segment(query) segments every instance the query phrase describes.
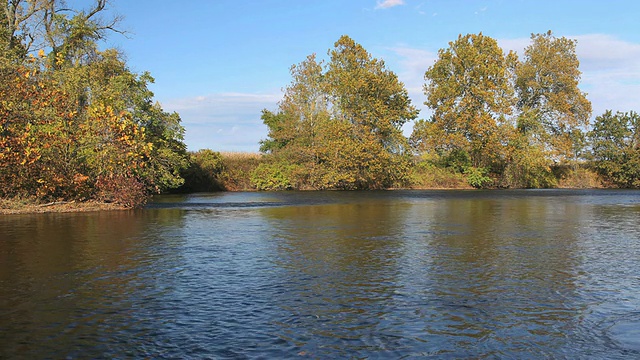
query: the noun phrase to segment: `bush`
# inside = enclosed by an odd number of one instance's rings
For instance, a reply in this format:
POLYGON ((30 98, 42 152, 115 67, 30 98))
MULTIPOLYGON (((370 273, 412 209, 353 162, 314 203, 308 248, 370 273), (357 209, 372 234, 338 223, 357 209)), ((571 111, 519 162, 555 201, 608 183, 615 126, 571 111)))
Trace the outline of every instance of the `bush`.
POLYGON ((185 180, 184 184, 176 191, 181 192, 206 192, 224 190, 224 187, 220 180, 220 176, 224 169, 223 159, 221 154, 208 149, 204 149, 189 154, 190 158, 190 164, 188 168, 184 170, 182 175, 185 180))
POLYGON ((558 183, 558 187, 563 188, 599 188, 603 187, 603 182, 600 176, 593 170, 583 165, 574 167, 566 166, 559 166, 554 168, 554 171, 559 180, 558 183))
POLYGON ((110 203, 114 203, 122 205, 126 207, 135 208, 141 207, 145 205, 148 198, 146 187, 140 180, 135 177, 122 175, 113 175, 109 176, 99 176, 96 182, 96 200, 110 203))
POLYGON ((423 159, 414 164, 410 178, 410 186, 414 188, 467 188, 468 185, 464 175, 456 171, 452 168, 438 166, 428 159, 423 159))
POLYGON ((292 189, 295 182, 294 177, 297 167, 294 165, 285 164, 280 162, 274 163, 265 163, 261 164, 252 172, 251 177, 252 184, 259 190, 265 190, 269 191, 274 190, 288 190, 292 189))
POLYGON ((232 191, 241 191, 254 190, 256 189, 251 180, 252 172, 264 161, 264 157, 260 153, 237 152, 222 152, 223 166, 223 170, 218 179, 225 190, 232 191))
POLYGON ((494 181, 489 177, 487 175, 488 171, 485 168, 468 166, 464 168, 464 172, 467 176, 467 180, 470 185, 475 188, 483 188, 488 186, 494 181))

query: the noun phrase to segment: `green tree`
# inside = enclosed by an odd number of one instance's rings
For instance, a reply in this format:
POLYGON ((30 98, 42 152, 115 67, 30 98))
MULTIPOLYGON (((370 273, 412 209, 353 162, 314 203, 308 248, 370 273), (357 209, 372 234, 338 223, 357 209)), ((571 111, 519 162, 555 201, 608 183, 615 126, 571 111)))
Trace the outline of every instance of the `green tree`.
POLYGON ((354 149, 359 156, 358 166, 355 170, 356 186, 360 188, 383 188, 401 184, 406 181, 408 164, 408 143, 401 130, 404 124, 415 119, 419 111, 413 106, 403 83, 399 81, 396 74, 386 68, 384 61, 373 57, 360 45, 347 36, 343 36, 334 44, 334 48, 329 52, 330 60, 326 74, 334 119, 344 121, 351 124, 353 128, 351 139, 358 144, 354 149))
POLYGON ((406 177, 408 160, 407 141, 401 133, 402 125, 416 117, 418 112, 412 105, 404 87, 395 74, 387 69, 381 60, 375 59, 358 44, 348 37, 343 35, 335 44, 335 48, 329 52, 330 60, 326 65, 316 60, 314 55, 309 56, 305 61, 291 68, 292 82, 285 90, 284 97, 278 107, 278 112, 263 111, 262 119, 269 129, 269 137, 261 142, 261 150, 276 158, 275 163, 263 165, 261 174, 277 174, 279 185, 285 177, 290 185, 280 187, 340 188, 345 189, 382 188, 396 185, 406 177))
POLYGON ((413 143, 420 143, 443 156, 462 152, 467 153, 472 167, 495 171, 504 163, 505 136, 511 126, 510 117, 515 100, 509 69, 511 69, 516 60, 515 54, 509 53, 506 57, 495 40, 481 34, 460 35, 456 41, 449 43, 448 49, 440 49, 437 61, 425 73, 424 91, 427 99, 424 103, 434 111, 433 117, 428 121, 419 121, 414 132, 413 143))
POLYGON ((579 61, 576 54, 576 41, 563 37, 557 38, 550 31, 544 34, 531 34, 532 43, 525 49, 523 61, 517 66, 515 85, 518 97, 517 105, 520 112, 517 124, 519 131, 526 135, 532 145, 540 146, 542 151, 547 152, 551 159, 562 162, 573 160, 578 156, 584 136, 583 129, 588 125, 591 114, 591 104, 584 93, 578 87, 581 75, 579 68, 579 61))
POLYGON ((224 169, 223 159, 221 154, 208 149, 203 149, 196 152, 190 153, 190 163, 188 167, 183 170, 183 177, 185 180, 183 186, 177 190, 183 192, 207 192, 225 190, 221 181, 220 176, 224 169))
POLYGON ((116 50, 99 51, 96 43, 115 22, 103 23, 99 15, 105 8, 105 0, 97 0, 88 12, 62 8, 62 2, 52 0, 15 1, 0 4, 0 45, 6 50, 21 48, 26 51, 39 38, 50 45, 52 51, 47 57, 42 49, 38 56, 0 55, 0 146, 0 179, 3 183, 2 196, 30 196, 42 199, 86 199, 90 197, 118 202, 128 206, 141 205, 150 193, 161 191, 181 185, 180 170, 187 165, 187 156, 183 138, 184 132, 178 115, 164 112, 160 106, 152 101, 153 95, 147 85, 154 80, 147 72, 139 75, 130 71, 116 50), (21 41, 20 47, 12 42, 21 41))
POLYGON ((594 165, 598 172, 614 184, 621 187, 640 187, 640 116, 635 112, 618 112, 614 114, 609 110, 597 117, 593 126, 593 130, 588 134, 591 144, 594 165))

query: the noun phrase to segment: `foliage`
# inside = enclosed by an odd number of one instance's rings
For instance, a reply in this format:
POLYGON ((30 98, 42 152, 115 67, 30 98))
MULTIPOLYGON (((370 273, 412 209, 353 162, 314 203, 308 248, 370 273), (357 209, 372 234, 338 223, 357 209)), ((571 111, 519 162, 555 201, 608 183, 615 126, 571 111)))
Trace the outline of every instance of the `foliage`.
POLYGON ((469 166, 464 169, 464 172, 467 176, 467 180, 470 185, 475 188, 484 188, 491 184, 492 180, 488 175, 487 177, 488 171, 486 168, 480 168, 469 166))
MULTIPOLYGON (((131 72, 116 50, 98 51, 96 43, 108 26, 101 23, 96 15, 104 9, 105 1, 98 0, 91 11, 74 11, 69 17, 57 1, 11 1, 0 19, 0 45, 6 49, 17 49, 16 41, 43 36, 52 50, 48 55, 41 49, 37 58, 32 55, 19 57, 17 51, 0 57, 0 180, 3 184, 0 197, 34 197, 44 200, 66 199, 85 200, 92 198, 120 203, 126 206, 139 206, 145 202, 147 195, 181 185, 180 170, 187 165, 186 149, 182 140, 184 132, 178 115, 164 112, 158 104, 153 104, 148 84, 154 80, 146 73, 139 75, 131 72), (41 16, 39 24, 33 25, 24 18, 28 16, 41 16), (18 23, 11 25, 6 21, 13 16, 18 23)), ((23 43, 22 49, 29 49, 32 43, 23 43)))
POLYGON ((604 184, 601 177, 592 167, 587 164, 581 164, 577 165, 561 165, 555 166, 552 170, 558 180, 557 183, 557 187, 561 188, 584 189, 602 188, 604 184))
POLYGON ((295 181, 294 176, 299 166, 280 162, 272 162, 270 163, 262 163, 252 172, 251 177, 252 182, 258 190, 289 190, 293 188, 295 181))
MULTIPOLYGON (((427 133, 420 135, 416 134, 414 138, 421 136, 423 141, 440 153, 459 152, 467 152, 473 166, 491 168, 499 165, 503 155, 502 138, 502 127, 509 126, 508 117, 512 111, 514 100, 508 69, 513 65, 515 55, 511 53, 505 56, 495 40, 481 34, 460 36, 456 41, 449 43, 449 48, 440 50, 438 60, 426 71, 424 91, 427 98, 425 104, 434 110, 427 133)), ((424 131, 426 126, 424 121, 417 130, 424 131)))
POLYGON ((265 161, 266 157, 259 153, 237 152, 223 152, 221 153, 223 164, 223 170, 217 178, 223 189, 230 191, 248 191, 257 189, 251 181, 251 175, 257 167, 265 161))
POLYGON ((541 145, 535 143, 531 143, 526 135, 518 131, 510 136, 510 140, 506 146, 506 151, 507 155, 505 164, 498 186, 505 188, 550 188, 557 186, 557 180, 552 170, 551 162, 541 145))
POLYGON ((400 130, 403 125, 417 116, 417 110, 411 105, 407 91, 394 73, 386 69, 384 62, 374 58, 360 45, 344 35, 335 43, 335 47, 329 52, 330 60, 327 64, 316 61, 315 55, 308 56, 306 60, 291 68, 292 81, 286 90, 277 112, 263 110, 262 119, 269 129, 268 139, 261 141, 261 150, 275 159, 272 165, 265 165, 253 176, 257 184, 277 184, 276 187, 291 186, 296 188, 331 189, 365 189, 386 188, 406 183, 408 179, 410 160, 407 141, 400 130), (260 176, 272 176, 274 179, 259 179, 260 176), (305 169, 305 171, 292 171, 292 169, 305 169))
POLYGON ((145 190, 145 186, 137 177, 122 175, 107 175, 98 177, 95 184, 96 192, 95 199, 101 201, 110 203, 111 202, 123 205, 131 208, 143 206, 147 201, 147 194, 145 190))
POLYGON ((220 175, 224 171, 224 167, 222 155, 218 152, 213 151, 209 149, 203 149, 189 154, 190 159, 188 167, 183 170, 182 176, 185 184, 178 189, 182 192, 207 192, 223 190, 225 189, 220 179, 220 175))
POLYGON ((640 187, 640 116, 635 112, 618 112, 614 114, 609 110, 597 117, 589 137, 591 141, 593 160, 596 170, 609 181, 618 187, 640 187))
POLYGON ((410 187, 415 188, 451 188, 453 189, 468 188, 468 183, 465 175, 458 171, 450 167, 444 167, 439 161, 432 159, 427 155, 423 155, 416 159, 415 162, 411 168, 410 187))
POLYGON ((549 150, 552 158, 561 161, 573 160, 577 157, 581 146, 582 128, 587 127, 591 113, 591 105, 586 96, 578 87, 580 78, 579 63, 575 50, 577 42, 564 37, 556 38, 551 31, 544 34, 535 34, 531 36, 532 43, 525 49, 523 61, 516 67, 516 77, 515 86, 518 96, 518 108, 520 112, 517 125, 520 132, 526 135, 533 144, 539 144, 545 149, 549 150))
POLYGON ((430 119, 417 121, 409 141, 414 151, 437 158, 440 166, 466 173, 471 184, 476 187, 484 187, 491 183, 487 174, 496 180, 494 185, 502 187, 534 188, 557 186, 557 179, 552 170, 553 165, 559 163, 576 162, 583 153, 585 138, 583 130, 588 124, 592 105, 578 88, 580 77, 579 64, 575 51, 576 41, 557 37, 549 33, 532 35, 532 44, 526 48, 522 63, 514 53, 504 55, 495 40, 481 34, 460 36, 445 49, 440 50, 438 60, 426 71, 424 91, 427 98, 426 104, 435 112, 430 119))

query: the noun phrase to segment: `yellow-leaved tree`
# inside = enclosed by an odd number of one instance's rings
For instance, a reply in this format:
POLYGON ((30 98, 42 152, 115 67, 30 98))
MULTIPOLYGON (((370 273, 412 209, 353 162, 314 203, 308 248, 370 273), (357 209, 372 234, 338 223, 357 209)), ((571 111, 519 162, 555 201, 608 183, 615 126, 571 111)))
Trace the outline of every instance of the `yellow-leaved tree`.
POLYGON ((407 140, 402 134, 401 127, 416 117, 418 112, 411 104, 407 91, 394 73, 387 69, 383 61, 372 57, 363 47, 347 36, 342 36, 329 53, 329 63, 317 62, 314 55, 309 56, 305 61, 291 68, 292 82, 285 90, 284 98, 279 104, 277 112, 263 111, 263 120, 269 129, 268 139, 262 141, 261 150, 269 154, 272 161, 259 167, 252 178, 259 189, 302 188, 325 189, 376 189, 403 185, 407 180, 410 157, 407 140))

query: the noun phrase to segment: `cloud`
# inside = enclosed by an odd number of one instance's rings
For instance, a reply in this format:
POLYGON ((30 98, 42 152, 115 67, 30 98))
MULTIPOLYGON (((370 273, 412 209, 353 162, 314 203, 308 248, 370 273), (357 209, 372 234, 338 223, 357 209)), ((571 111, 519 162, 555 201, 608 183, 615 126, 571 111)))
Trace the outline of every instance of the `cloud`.
POLYGON ((475 12, 474 14, 477 15, 479 15, 486 12, 488 8, 486 6, 484 7, 483 7, 476 11, 475 12))
MULTIPOLYGON (((394 60, 395 64, 393 68, 399 79, 404 84, 413 105, 420 110, 419 119, 426 119, 430 117, 433 112, 424 105, 425 97, 423 91, 424 79, 424 75, 427 69, 432 66, 437 57, 437 53, 426 50, 413 48, 405 46, 400 46, 387 49, 391 52, 388 60, 394 60)), ((403 126, 403 132, 406 136, 410 136, 413 129, 413 123, 408 123, 403 126)))
MULTIPOLYGON (((606 110, 622 111, 637 110, 640 105, 640 64, 637 60, 640 56, 640 44, 624 41, 613 36, 604 34, 588 34, 565 37, 577 40, 576 53, 580 62, 580 69, 582 73, 580 88, 588 94, 588 99, 592 102, 593 116, 601 115, 606 110)), ((524 52, 524 48, 530 44, 530 38, 520 38, 516 39, 502 39, 497 41, 506 51, 515 50, 521 58, 524 52)))
POLYGON ((609 35, 597 34, 570 37, 578 41, 576 50, 580 63, 580 68, 582 72, 582 83, 585 84, 584 88, 588 93, 593 106, 594 115, 600 115, 607 109, 618 111, 640 110, 640 64, 637 59, 640 58, 640 44, 627 42, 609 35))
POLYGON ((403 5, 405 4, 404 0, 378 0, 375 9, 384 9, 391 8, 397 6, 403 5))
POLYGON ((407 90, 412 96, 414 104, 421 104, 424 100, 417 102, 416 98, 422 94, 422 89, 424 82, 424 75, 427 69, 434 64, 438 54, 425 50, 407 47, 396 47, 390 49, 398 59, 399 70, 396 72, 400 80, 404 83, 407 90))
POLYGON ((259 141, 267 137, 267 129, 260 118, 262 109, 275 109, 282 96, 281 94, 220 93, 186 98, 171 99, 162 103, 163 108, 167 111, 171 112, 175 111, 179 113, 186 131, 185 141, 191 151, 207 148, 223 151, 257 151, 259 147, 259 141))

